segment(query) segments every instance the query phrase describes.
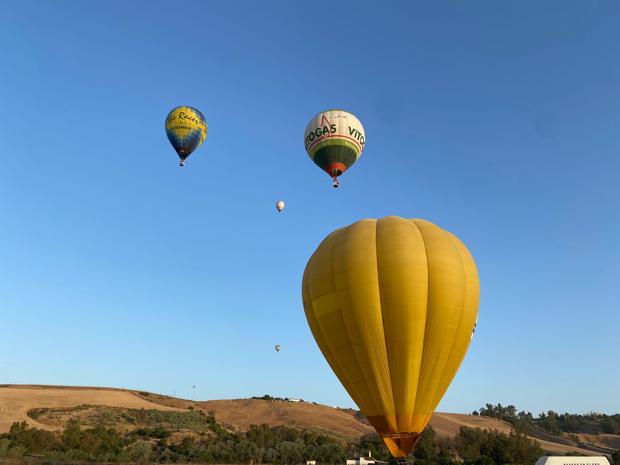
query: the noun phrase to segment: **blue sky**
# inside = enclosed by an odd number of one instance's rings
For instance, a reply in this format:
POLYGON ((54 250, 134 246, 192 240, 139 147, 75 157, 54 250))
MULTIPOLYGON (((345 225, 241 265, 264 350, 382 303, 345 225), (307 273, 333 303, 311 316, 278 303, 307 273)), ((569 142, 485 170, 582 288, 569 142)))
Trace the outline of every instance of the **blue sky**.
POLYGON ((478 331, 464 363, 439 410, 468 412, 488 402, 511 403, 536 413, 543 410, 620 412, 619 330, 620 232, 620 7, 616 1, 555 1, 543 2, 365 2, 196 2, 172 8, 171 2, 17 2, 3 5, 0 17, 1 82, 0 91, 0 382, 119 386, 203 399, 244 397, 266 393, 346 406, 353 405, 314 344, 303 313, 299 286, 305 263, 320 241, 334 229, 366 217, 398 216, 426 218, 459 235, 477 260, 482 284, 478 331), (348 109, 362 119, 367 135, 366 150, 357 164, 343 176, 341 190, 332 189, 329 177, 310 162, 303 149, 303 130, 314 113, 333 107, 348 109), (181 170, 163 131, 164 116, 178 104, 199 107, 210 125, 206 142, 181 170), (273 204, 278 198, 287 201, 285 213, 278 215, 273 204))

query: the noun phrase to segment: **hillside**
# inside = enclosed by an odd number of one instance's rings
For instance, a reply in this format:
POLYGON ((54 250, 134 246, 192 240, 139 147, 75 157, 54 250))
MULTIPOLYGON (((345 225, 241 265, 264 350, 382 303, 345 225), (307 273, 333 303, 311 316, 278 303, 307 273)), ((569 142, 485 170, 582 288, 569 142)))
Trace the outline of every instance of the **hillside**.
POLYGON ((373 428, 367 424, 360 422, 350 411, 337 409, 323 405, 308 403, 294 403, 282 401, 268 401, 256 399, 241 399, 239 400, 217 400, 201 402, 197 404, 225 427, 236 430, 247 431, 252 424, 267 424, 271 426, 285 425, 291 427, 302 429, 312 429, 337 435, 347 439, 354 439, 373 432, 373 428))
POLYGON ((45 386, 6 386, 0 388, 0 432, 7 432, 13 422, 26 421, 33 426, 43 429, 57 429, 37 421, 27 415, 30 410, 44 408, 68 408, 86 404, 135 409, 151 409, 169 411, 179 410, 172 407, 147 401, 131 391, 109 388, 88 388, 45 386))
MULTIPOLYGON (((227 429, 234 431, 247 431, 252 424, 285 425, 293 428, 314 430, 349 440, 355 440, 374 431, 364 420, 360 420, 352 409, 339 409, 309 402, 296 403, 284 401, 252 399, 192 401, 151 393, 111 388, 5 385, 0 387, 0 433, 8 431, 12 422, 25 421, 38 428, 59 431, 69 418, 79 418, 83 424, 90 425, 101 422, 122 430, 131 430, 158 421, 164 426, 171 415, 177 422, 183 412, 183 421, 192 421, 187 412, 202 410, 212 416, 227 429)), ((595 455, 618 448, 620 444, 620 435, 579 435, 557 437, 549 434, 543 437, 535 438, 546 451, 556 454, 575 453, 585 455, 595 455)), ((513 430, 510 424, 490 417, 438 412, 432 416, 431 425, 440 439, 450 439, 456 436, 462 426, 500 431, 506 434, 513 430)))

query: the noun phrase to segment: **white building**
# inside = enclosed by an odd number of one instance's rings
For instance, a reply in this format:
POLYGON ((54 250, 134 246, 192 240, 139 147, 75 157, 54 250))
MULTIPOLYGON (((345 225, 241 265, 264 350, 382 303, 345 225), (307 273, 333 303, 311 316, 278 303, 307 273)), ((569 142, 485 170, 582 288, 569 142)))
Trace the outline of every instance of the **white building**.
POLYGON ((538 459, 535 465, 611 465, 605 456, 543 456, 538 459))
POLYGON ((374 459, 373 460, 369 451, 369 456, 367 457, 361 457, 353 459, 347 459, 346 461, 346 465, 373 465, 376 463, 374 459))
POLYGON ((347 459, 346 461, 346 465, 373 465, 375 464, 375 460, 369 458, 361 457, 360 458, 352 459, 347 459))

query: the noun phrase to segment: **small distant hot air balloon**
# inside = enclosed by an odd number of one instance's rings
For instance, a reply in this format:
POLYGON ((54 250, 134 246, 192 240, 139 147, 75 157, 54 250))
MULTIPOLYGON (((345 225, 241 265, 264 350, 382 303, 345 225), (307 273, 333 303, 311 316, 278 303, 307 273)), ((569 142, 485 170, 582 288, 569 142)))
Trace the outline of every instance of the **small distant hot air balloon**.
POLYGON ((180 158, 180 166, 185 166, 185 159, 199 146, 203 143, 207 135, 208 127, 205 119, 202 113, 198 110, 192 107, 186 106, 180 106, 172 110, 168 115, 165 122, 165 128, 168 139, 180 158))
POLYGON ((278 212, 280 212, 284 210, 285 206, 285 202, 281 200, 280 200, 276 202, 276 208, 278 212))
POLYGON ((302 285, 303 304, 308 323, 319 347, 332 369, 354 401, 377 431, 394 457, 405 457, 411 452, 458 369, 468 349, 477 320, 479 297, 479 284, 476 266, 471 254, 458 238, 428 221, 395 217, 367 219, 334 231, 322 242, 309 260, 304 273, 302 285))
POLYGON ((275 349, 277 353, 278 352, 281 350, 281 346, 278 344, 279 345, 275 345, 275 349))
POLYGON ((316 115, 309 123, 304 133, 305 148, 312 161, 331 176, 333 180, 333 187, 337 188, 339 184, 338 177, 354 164, 361 155, 365 145, 365 131, 360 121, 352 114, 343 110, 327 110, 316 115))

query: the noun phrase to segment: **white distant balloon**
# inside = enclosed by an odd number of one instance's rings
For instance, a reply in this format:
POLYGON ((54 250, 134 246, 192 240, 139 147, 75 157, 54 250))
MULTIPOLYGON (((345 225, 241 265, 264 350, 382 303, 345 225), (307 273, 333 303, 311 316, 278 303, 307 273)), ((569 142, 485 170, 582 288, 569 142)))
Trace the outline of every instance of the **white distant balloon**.
POLYGON ((285 207, 285 202, 281 200, 280 200, 276 202, 276 208, 280 213, 285 207))

